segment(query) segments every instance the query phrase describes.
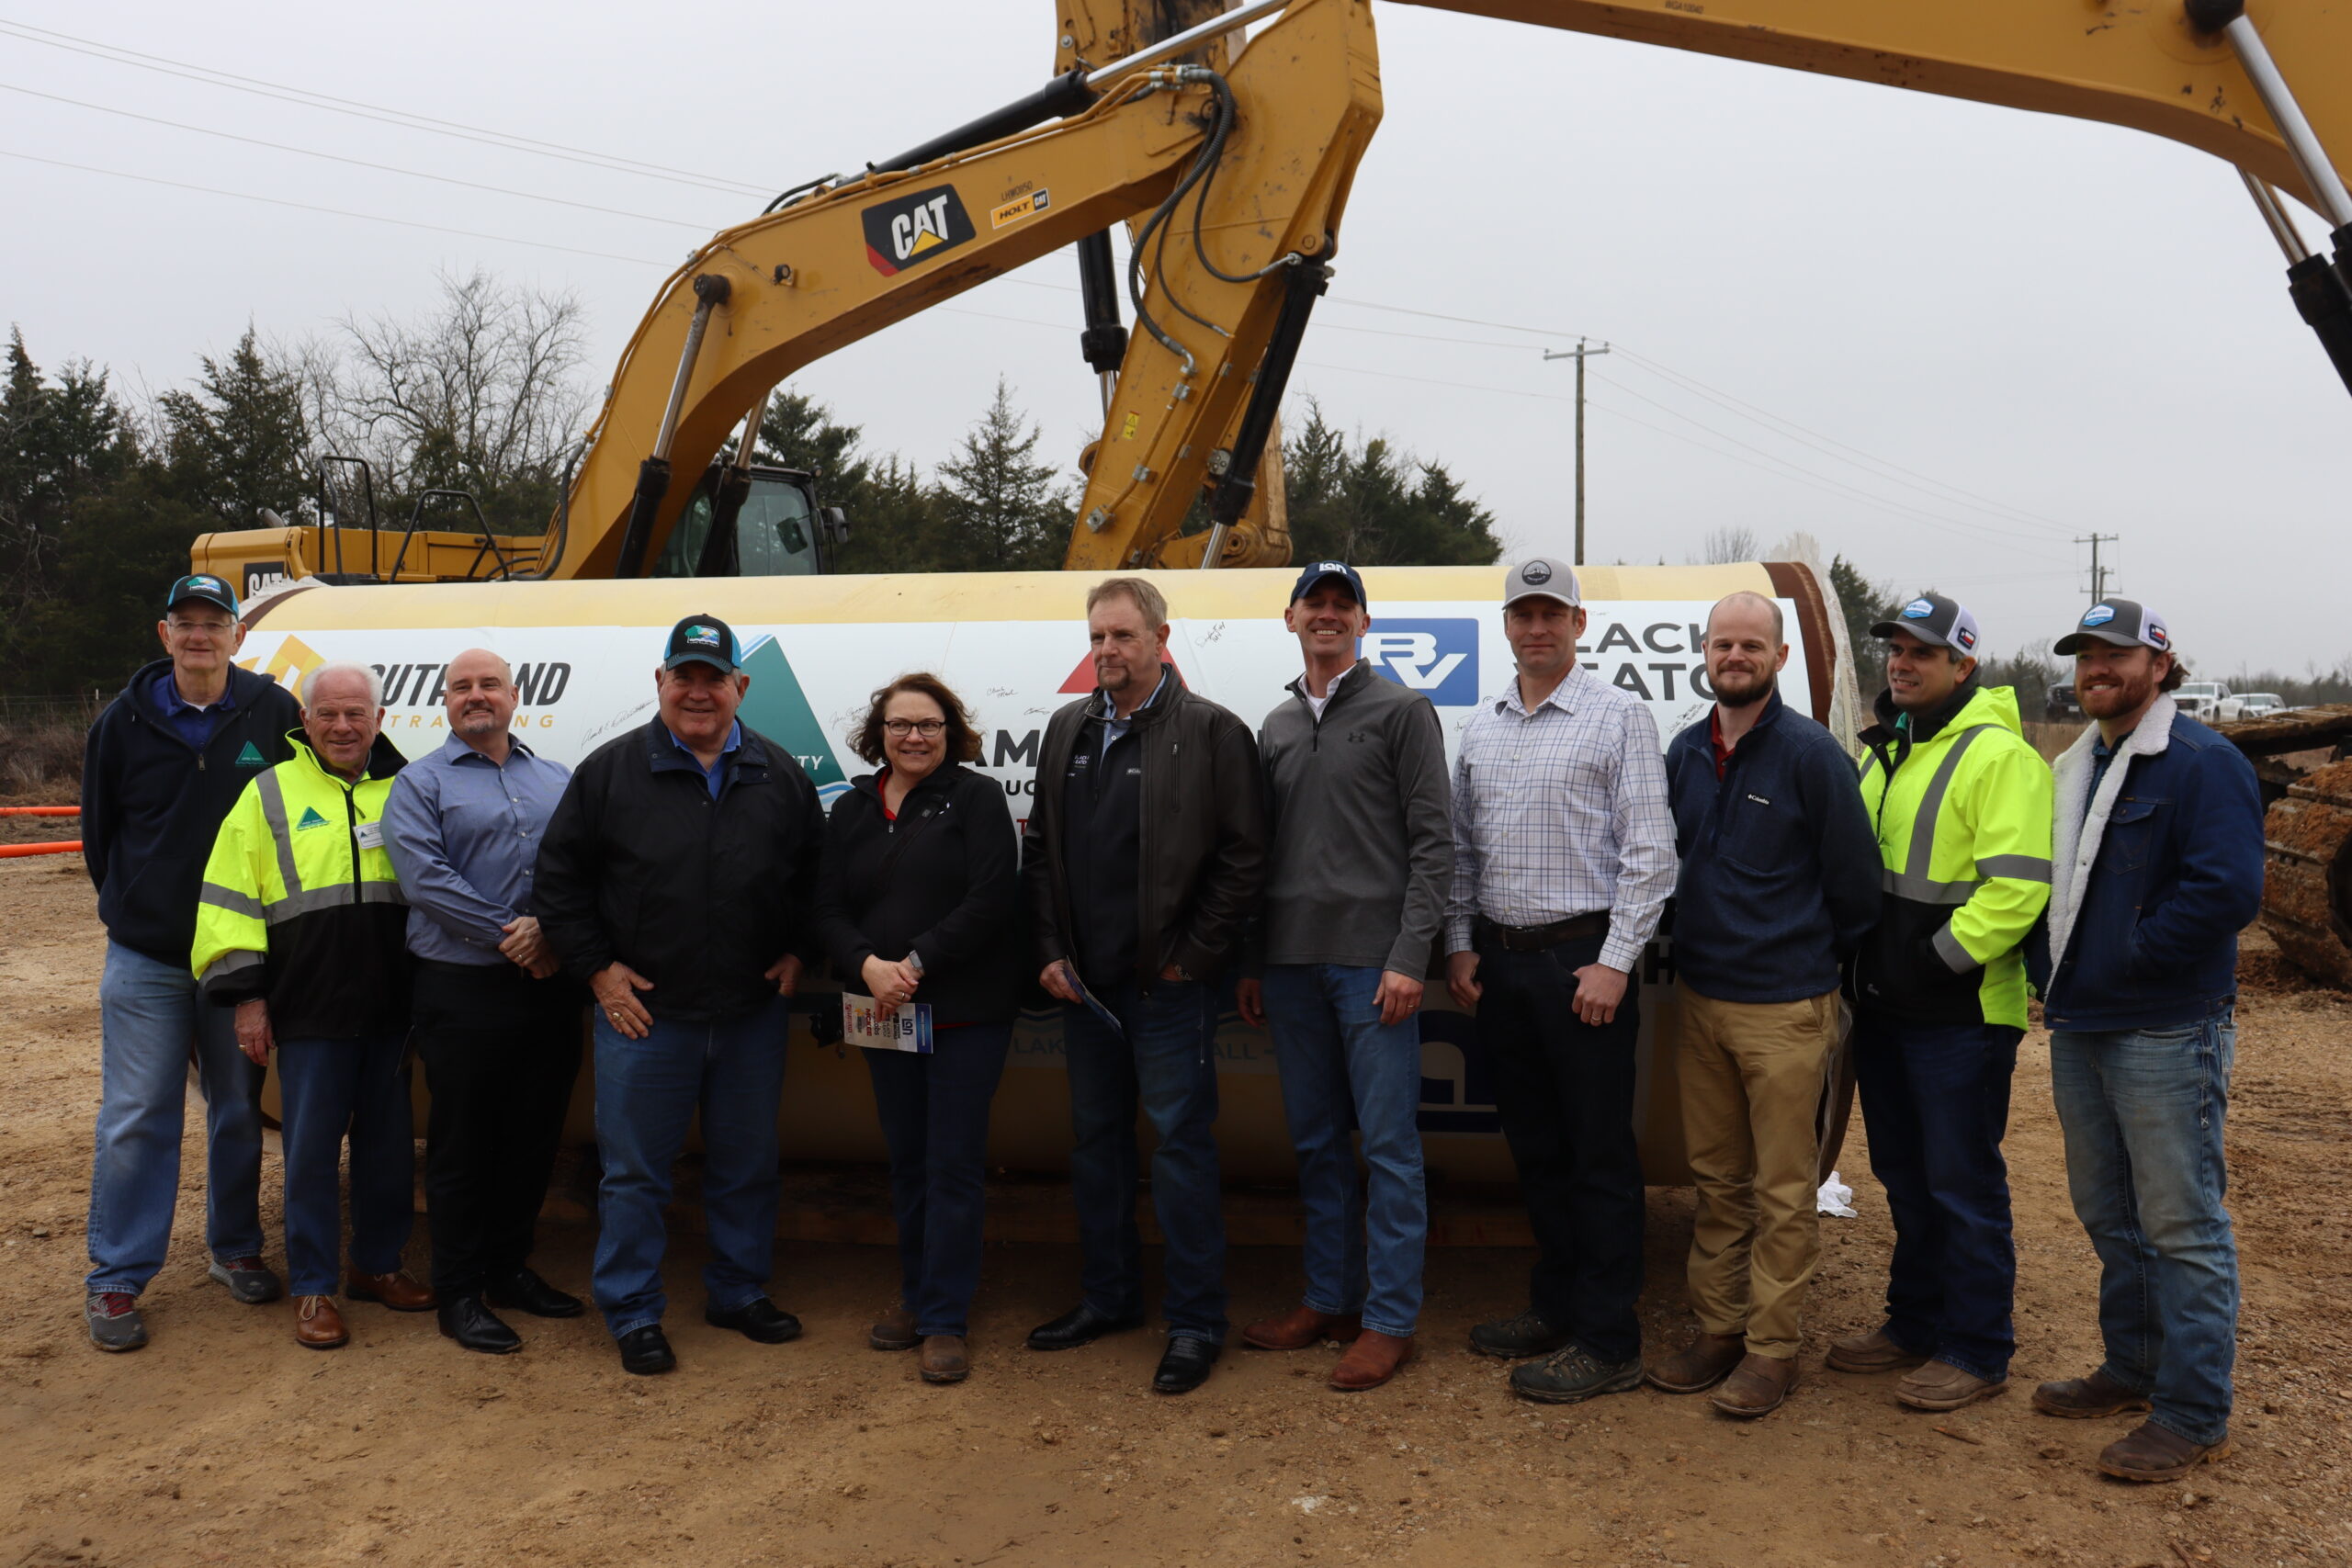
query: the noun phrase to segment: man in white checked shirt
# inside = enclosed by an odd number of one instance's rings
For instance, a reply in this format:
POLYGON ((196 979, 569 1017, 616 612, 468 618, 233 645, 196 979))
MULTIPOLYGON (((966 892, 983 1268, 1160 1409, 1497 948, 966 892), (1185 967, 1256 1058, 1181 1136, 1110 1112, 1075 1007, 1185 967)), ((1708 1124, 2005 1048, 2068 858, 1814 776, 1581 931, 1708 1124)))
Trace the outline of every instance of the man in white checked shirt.
POLYGON ((1455 874, 1447 913, 1448 987, 1460 1006, 1476 1009, 1497 1070, 1497 1101, 1537 1242, 1528 1311, 1472 1330, 1474 1348, 1498 1357, 1546 1359, 1512 1369, 1511 1385, 1522 1397, 1564 1404, 1638 1387, 1643 1376, 1635 1304, 1643 1281, 1644 1191, 1632 1121, 1639 998, 1630 977, 1676 881, 1675 835, 1658 731, 1645 705, 1575 664, 1576 646, 1588 623, 1571 569, 1539 557, 1508 571, 1502 615, 1518 670, 1515 682, 1480 705, 1464 730, 1453 780, 1455 874))

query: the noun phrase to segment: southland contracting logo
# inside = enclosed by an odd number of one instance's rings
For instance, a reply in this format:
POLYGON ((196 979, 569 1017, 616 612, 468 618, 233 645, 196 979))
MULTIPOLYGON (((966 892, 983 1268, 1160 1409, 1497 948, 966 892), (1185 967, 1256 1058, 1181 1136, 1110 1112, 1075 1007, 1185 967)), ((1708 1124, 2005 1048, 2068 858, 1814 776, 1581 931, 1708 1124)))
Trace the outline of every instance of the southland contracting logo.
POLYGON ((827 804, 849 788, 844 772, 790 664, 772 635, 758 637, 741 659, 741 668, 751 680, 738 716, 744 725, 777 742, 796 757, 827 804))

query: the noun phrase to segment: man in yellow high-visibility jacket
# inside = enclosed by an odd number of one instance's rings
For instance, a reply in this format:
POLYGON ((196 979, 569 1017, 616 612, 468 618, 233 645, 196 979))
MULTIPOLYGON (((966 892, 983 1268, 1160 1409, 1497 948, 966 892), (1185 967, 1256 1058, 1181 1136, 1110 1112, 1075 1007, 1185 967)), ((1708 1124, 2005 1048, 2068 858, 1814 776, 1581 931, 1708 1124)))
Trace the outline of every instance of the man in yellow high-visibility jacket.
POLYGON ((1881 921, 1855 957, 1848 988, 1857 1013, 1852 1044, 1873 1170, 1884 1188, 1896 1233, 1883 1327, 1835 1342, 1827 1364, 1848 1371, 1907 1371, 1895 1397, 1911 1408, 1948 1411, 2004 1392, 2014 1342, 2015 1258, 2003 1141, 2017 1046, 2027 1024, 2027 985, 2020 948, 2050 898, 2053 786, 2050 769, 2022 735, 2014 689, 1978 684, 1981 634, 1973 616, 1955 601, 1929 592, 1871 629, 1887 646, 1888 690, 1880 695, 1860 784, 1882 852, 1881 921))
POLYGON ((402 758, 381 734, 381 678, 363 664, 329 663, 309 672, 301 685, 303 729, 289 735, 295 756, 254 778, 240 795, 214 841, 200 889, 192 964, 206 1001, 235 1008, 238 1044, 258 1065, 276 1048, 283 1110, 286 1237, 298 1343, 322 1350, 343 1346, 348 1337, 334 1301, 342 1234, 339 1169, 346 1129, 350 1140, 351 1267, 347 1294, 402 1312, 431 1309, 434 1296, 401 1266, 413 1222, 413 1129, 404 1053, 409 1005, 405 902, 383 840, 380 813, 402 758))

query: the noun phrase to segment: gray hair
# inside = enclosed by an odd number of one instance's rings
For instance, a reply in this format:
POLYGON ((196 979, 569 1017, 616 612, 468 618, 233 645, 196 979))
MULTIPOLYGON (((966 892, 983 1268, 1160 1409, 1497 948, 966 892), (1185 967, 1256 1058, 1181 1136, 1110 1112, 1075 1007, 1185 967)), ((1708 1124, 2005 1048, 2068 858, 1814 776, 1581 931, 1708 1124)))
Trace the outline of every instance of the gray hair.
POLYGON ((1115 576, 1104 580, 1091 587, 1085 600, 1089 615, 1103 598, 1118 594, 1127 595, 1142 615, 1148 626, 1154 629, 1170 623, 1169 605, 1163 593, 1148 580, 1136 576, 1115 576))
POLYGON ((300 682, 299 696, 303 707, 311 705, 315 688, 322 679, 331 675, 356 675, 366 682, 371 707, 382 709, 384 694, 383 679, 379 671, 367 664, 347 660, 334 660, 322 664, 304 673, 300 682))
POLYGON ((1786 642, 1784 613, 1777 601, 1757 592, 1742 590, 1721 598, 1711 609, 1706 623, 1711 635, 1713 621, 1716 613, 1728 606, 1760 605, 1771 615, 1773 631, 1773 641, 1776 648, 1786 642))

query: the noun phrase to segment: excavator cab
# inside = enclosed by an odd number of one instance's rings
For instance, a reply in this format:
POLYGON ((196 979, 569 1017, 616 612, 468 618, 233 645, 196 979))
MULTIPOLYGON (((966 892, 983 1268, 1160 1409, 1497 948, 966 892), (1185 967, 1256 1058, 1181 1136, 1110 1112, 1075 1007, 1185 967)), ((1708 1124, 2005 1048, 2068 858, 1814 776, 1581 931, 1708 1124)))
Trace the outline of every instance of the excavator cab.
POLYGON ((840 507, 818 508, 812 476, 804 470, 756 465, 740 471, 720 461, 707 467, 649 573, 655 578, 793 576, 823 574, 832 570, 835 549, 847 536, 847 525, 840 507), (729 492, 740 482, 740 496, 729 492))

